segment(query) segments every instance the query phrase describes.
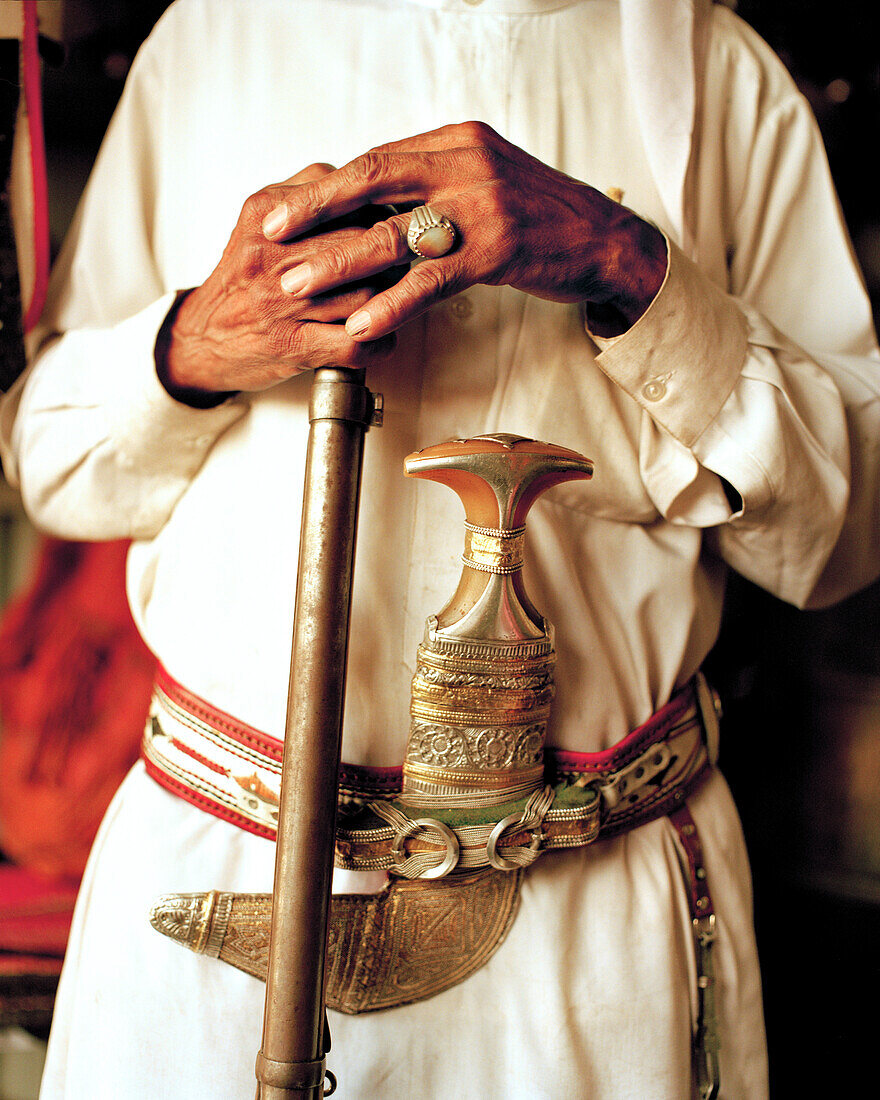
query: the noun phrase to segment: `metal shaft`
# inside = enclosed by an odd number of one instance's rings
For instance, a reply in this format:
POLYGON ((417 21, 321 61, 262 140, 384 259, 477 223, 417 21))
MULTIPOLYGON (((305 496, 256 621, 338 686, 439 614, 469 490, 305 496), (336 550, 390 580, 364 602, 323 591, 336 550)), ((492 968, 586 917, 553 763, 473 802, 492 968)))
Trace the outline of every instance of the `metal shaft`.
POLYGON ((336 821, 336 807, 353 567, 364 435, 373 414, 373 398, 364 385, 364 372, 327 368, 317 370, 312 388, 288 706, 283 760, 270 943, 262 1047, 257 1059, 258 1100, 287 1100, 293 1096, 315 1100, 323 1095, 325 1040, 323 988, 336 821))

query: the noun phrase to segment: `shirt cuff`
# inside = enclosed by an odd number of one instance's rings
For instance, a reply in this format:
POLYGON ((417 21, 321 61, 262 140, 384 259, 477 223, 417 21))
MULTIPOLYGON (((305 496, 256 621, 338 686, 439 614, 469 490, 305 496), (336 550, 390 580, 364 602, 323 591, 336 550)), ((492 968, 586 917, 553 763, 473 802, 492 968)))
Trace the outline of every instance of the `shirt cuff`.
POLYGON ((748 350, 746 319, 735 302, 715 285, 671 241, 667 240, 669 258, 665 279, 649 308, 626 333, 606 340, 587 332, 600 351, 595 361, 602 371, 646 410, 657 424, 686 446, 691 448, 718 414, 738 381, 748 350))
POLYGON ((146 470, 176 468, 181 473, 191 474, 198 467, 219 435, 246 412, 246 403, 232 400, 208 409, 197 409, 176 400, 165 390, 157 375, 153 353, 157 335, 174 300, 175 295, 167 295, 117 327, 114 336, 129 354, 119 361, 128 363, 126 369, 118 371, 108 401, 113 407, 110 418, 123 466, 137 465, 146 470), (132 354, 134 348, 144 350, 132 354))

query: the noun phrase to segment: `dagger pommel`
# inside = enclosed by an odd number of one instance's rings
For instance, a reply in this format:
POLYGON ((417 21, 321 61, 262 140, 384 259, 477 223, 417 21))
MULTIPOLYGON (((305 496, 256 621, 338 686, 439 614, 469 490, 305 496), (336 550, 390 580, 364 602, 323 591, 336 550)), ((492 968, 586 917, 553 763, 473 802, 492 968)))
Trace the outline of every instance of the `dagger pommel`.
POLYGON ((554 485, 571 480, 589 479, 593 472, 593 462, 576 452, 556 445, 504 433, 500 433, 444 442, 410 454, 403 462, 406 476, 432 480, 453 488, 462 500, 467 523, 479 527, 507 530, 523 526, 530 507, 540 494, 554 485))

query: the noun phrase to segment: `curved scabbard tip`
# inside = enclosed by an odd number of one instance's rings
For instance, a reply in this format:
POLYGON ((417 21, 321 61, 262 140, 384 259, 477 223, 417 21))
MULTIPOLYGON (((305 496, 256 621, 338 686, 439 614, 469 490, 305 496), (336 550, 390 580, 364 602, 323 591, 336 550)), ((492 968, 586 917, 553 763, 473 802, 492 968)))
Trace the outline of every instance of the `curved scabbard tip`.
POLYGON ((206 895, 201 894, 167 894, 158 898, 150 910, 149 919, 153 928, 164 935, 195 950, 198 937, 196 932, 196 928, 206 895))
POLYGON ((213 890, 208 892, 167 894, 157 899, 150 912, 150 924, 160 933, 195 952, 215 958, 221 957, 240 969, 265 977, 265 956, 268 948, 268 932, 271 915, 271 895, 236 894, 213 890), (232 945, 226 944, 227 933, 237 920, 238 926, 232 945), (241 947, 246 940, 248 950, 241 947))

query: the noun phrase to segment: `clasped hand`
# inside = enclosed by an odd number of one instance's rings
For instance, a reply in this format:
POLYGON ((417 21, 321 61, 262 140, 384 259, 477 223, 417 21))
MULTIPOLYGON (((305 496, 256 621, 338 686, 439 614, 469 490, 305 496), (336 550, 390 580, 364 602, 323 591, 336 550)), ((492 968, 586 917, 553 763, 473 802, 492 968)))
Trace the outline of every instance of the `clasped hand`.
POLYGON ((337 170, 318 165, 249 198, 217 269, 183 304, 175 324, 168 371, 174 385, 212 390, 260 389, 301 371, 324 365, 363 366, 393 346, 393 332, 431 306, 475 284, 508 285, 553 302, 589 302, 593 329, 603 336, 623 332, 641 316, 659 289, 666 270, 666 244, 656 228, 593 188, 543 164, 480 123, 462 123, 374 149, 337 170), (453 221, 460 237, 448 255, 414 263, 405 238, 413 206, 426 203, 453 221), (389 206, 407 211, 383 216, 389 206))

